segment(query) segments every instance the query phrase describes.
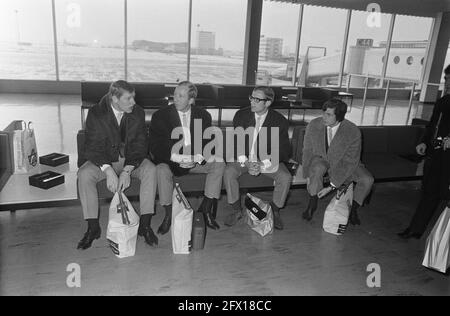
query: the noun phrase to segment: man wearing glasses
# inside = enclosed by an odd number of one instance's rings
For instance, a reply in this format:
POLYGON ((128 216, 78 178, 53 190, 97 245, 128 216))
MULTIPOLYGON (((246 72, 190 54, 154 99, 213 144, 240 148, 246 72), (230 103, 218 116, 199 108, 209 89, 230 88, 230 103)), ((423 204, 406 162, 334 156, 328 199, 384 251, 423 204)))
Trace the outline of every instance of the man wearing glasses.
POLYGON ((421 142, 416 148, 418 154, 423 156, 427 155, 424 168, 424 175, 422 181, 422 196, 415 213, 408 228, 397 235, 405 239, 414 238, 419 239, 425 231, 429 222, 431 219, 441 200, 450 200, 450 149, 450 64, 444 70, 445 77, 444 96, 436 102, 430 122, 427 126, 421 142))
POLYGON ((256 87, 253 91, 249 98, 251 106, 240 110, 235 114, 233 121, 234 129, 241 128, 245 130, 249 129, 251 133, 250 137, 244 143, 244 152, 235 152, 234 161, 227 164, 224 174, 224 182, 227 193, 228 202, 234 211, 225 219, 225 225, 232 226, 236 224, 244 215, 240 201, 238 178, 245 172, 257 177, 261 172, 275 181, 275 186, 271 205, 274 217, 274 228, 282 230, 284 226, 280 214, 280 209, 284 206, 286 198, 290 188, 292 177, 284 163, 289 161, 291 154, 291 147, 288 135, 288 121, 284 116, 274 110, 269 109, 274 99, 274 93, 272 89, 268 87, 256 87), (275 143, 272 143, 272 133, 278 132, 278 137, 275 143), (274 159, 266 159, 275 153, 280 156, 274 159))

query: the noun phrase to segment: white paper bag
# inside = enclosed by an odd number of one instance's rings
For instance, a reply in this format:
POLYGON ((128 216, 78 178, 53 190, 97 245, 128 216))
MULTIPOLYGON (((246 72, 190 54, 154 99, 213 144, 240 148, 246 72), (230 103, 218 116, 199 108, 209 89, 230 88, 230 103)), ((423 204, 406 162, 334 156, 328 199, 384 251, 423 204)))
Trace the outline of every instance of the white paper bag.
POLYGON ((336 235, 342 235, 346 231, 348 223, 349 214, 352 206, 353 198, 353 183, 350 183, 347 187, 342 190, 338 190, 335 197, 334 196, 327 207, 324 215, 323 226, 324 231, 336 235))
POLYGON ((434 269, 443 273, 446 273, 446 271, 450 265, 450 254, 449 250, 450 244, 450 208, 447 206, 440 216, 427 239, 424 258, 422 265, 429 268, 434 269))
POLYGON ((38 167, 38 156, 35 135, 33 127, 30 121, 27 126, 24 121, 17 120, 9 124, 4 131, 8 133, 9 135, 11 147, 11 157, 14 167, 13 173, 22 173, 20 174, 28 173, 38 167))
POLYGON ((189 246, 190 246, 192 228, 193 218, 193 211, 189 203, 186 198, 182 192, 180 187, 178 183, 176 183, 173 193, 172 204, 172 215, 171 232, 173 252, 175 254, 189 254, 190 252, 189 246))
POLYGON ((110 247, 115 255, 120 258, 126 258, 124 257, 134 256, 136 248, 137 235, 139 224, 139 217, 132 205, 123 193, 116 192, 111 202, 109 210, 109 218, 106 236, 110 247), (123 202, 127 205, 128 209, 127 213, 129 221, 129 225, 123 223, 122 213, 118 212, 117 206, 120 202, 119 198, 119 194, 122 194, 123 202))
POLYGON ((273 216, 272 209, 269 203, 267 203, 256 197, 248 193, 247 196, 250 200, 250 201, 254 203, 252 207, 248 203, 244 203, 246 204, 247 219, 247 223, 251 228, 253 230, 259 234, 264 237, 265 236, 272 233, 274 227, 273 220, 273 216), (261 213, 261 211, 267 214, 264 218, 259 219, 254 213, 261 213), (252 210, 250 208, 249 210, 250 206, 252 210))

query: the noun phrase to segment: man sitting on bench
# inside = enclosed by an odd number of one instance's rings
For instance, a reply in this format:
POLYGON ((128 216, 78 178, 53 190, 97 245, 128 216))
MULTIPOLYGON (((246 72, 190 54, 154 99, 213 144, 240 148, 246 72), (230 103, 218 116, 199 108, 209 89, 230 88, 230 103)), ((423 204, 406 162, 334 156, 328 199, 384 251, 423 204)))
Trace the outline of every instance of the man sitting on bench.
POLYGON ((323 108, 323 116, 312 120, 307 126, 304 139, 303 155, 302 160, 303 174, 307 181, 307 189, 310 195, 309 203, 307 208, 302 215, 304 219, 310 221, 317 207, 318 201, 318 194, 323 188, 323 177, 328 171, 331 187, 327 190, 338 188, 349 181, 356 182, 354 193, 354 198, 349 219, 350 224, 355 225, 361 225, 357 213, 358 208, 363 205, 364 200, 370 192, 374 180, 372 176, 360 161, 361 153, 361 133, 357 126, 344 118, 347 111, 347 104, 338 99, 332 99, 324 103, 323 108))
POLYGON ((251 142, 245 142, 245 147, 244 152, 240 153, 237 145, 234 159, 238 161, 228 163, 224 175, 224 181, 228 198, 228 203, 232 206, 233 212, 226 219, 225 224, 228 226, 234 226, 243 216, 239 192, 239 185, 238 178, 245 173, 249 173, 257 177, 261 172, 275 181, 275 186, 271 205, 274 217, 274 228, 282 230, 284 226, 280 214, 280 209, 284 206, 291 184, 292 176, 284 163, 289 161, 291 154, 291 147, 288 134, 288 122, 286 118, 275 110, 269 109, 275 97, 273 90, 269 87, 256 87, 253 91, 249 98, 251 105, 250 107, 240 110, 234 115, 233 124, 236 133, 236 128, 242 128, 246 130, 251 127, 251 142), (272 143, 272 134, 276 128, 279 137, 272 143), (276 161, 267 159, 262 155, 272 156, 277 154, 276 161))
POLYGON ((147 134, 145 124, 145 115, 143 109, 135 103, 135 88, 125 81, 120 80, 110 84, 109 93, 103 97, 99 103, 89 110, 86 123, 85 156, 87 160, 78 171, 78 188, 84 216, 88 223, 88 229, 83 238, 78 245, 78 249, 88 249, 94 240, 99 238, 101 234, 99 223, 97 183, 106 178, 108 189, 113 193, 127 189, 131 181, 130 177, 139 178, 141 182, 140 189, 140 223, 138 234, 144 237, 146 242, 150 245, 156 245, 158 241, 150 226, 154 208, 156 189, 156 167, 147 157, 148 153, 147 146, 147 134))
POLYGON ((204 198, 198 211, 203 212, 207 226, 215 230, 220 228, 215 219, 218 201, 221 192, 223 175, 225 164, 221 156, 217 162, 213 156, 203 157, 203 151, 209 140, 203 138, 204 131, 212 126, 212 117, 206 110, 195 106, 195 100, 197 96, 197 88, 191 82, 183 81, 177 86, 174 92, 174 103, 154 113, 151 120, 150 133, 150 151, 157 164, 158 191, 160 204, 165 208, 165 217, 158 230, 158 234, 164 234, 168 232, 171 226, 173 183, 173 175, 182 176, 191 173, 200 173, 207 174, 205 185, 204 198), (181 132, 178 139, 172 138, 172 133, 178 128, 181 132), (182 147, 177 151, 176 146, 181 143, 182 147))

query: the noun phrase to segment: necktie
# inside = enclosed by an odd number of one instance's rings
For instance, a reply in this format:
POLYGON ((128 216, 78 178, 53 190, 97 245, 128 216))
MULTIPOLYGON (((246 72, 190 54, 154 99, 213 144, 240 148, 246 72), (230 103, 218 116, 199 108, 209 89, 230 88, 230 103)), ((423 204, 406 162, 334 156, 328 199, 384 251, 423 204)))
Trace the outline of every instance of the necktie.
POLYGON ((330 147, 333 137, 332 128, 328 127, 327 130, 328 128, 328 144, 330 147))
POLYGON ((254 133, 253 136, 253 140, 251 149, 250 153, 250 157, 249 157, 251 161, 255 161, 257 160, 256 149, 256 145, 259 131, 261 127, 261 117, 259 116, 257 116, 254 133))
POLYGON ((189 146, 191 144, 190 135, 189 125, 188 121, 188 117, 186 113, 184 113, 183 116, 182 120, 182 124, 184 135, 184 142, 185 146, 189 146))

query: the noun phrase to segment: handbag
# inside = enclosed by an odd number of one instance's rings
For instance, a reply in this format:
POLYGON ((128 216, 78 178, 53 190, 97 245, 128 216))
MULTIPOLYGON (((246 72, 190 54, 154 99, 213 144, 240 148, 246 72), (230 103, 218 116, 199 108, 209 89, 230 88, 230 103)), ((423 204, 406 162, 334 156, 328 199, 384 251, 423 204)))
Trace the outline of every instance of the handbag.
POLYGON ((171 231, 173 254, 190 254, 190 247, 193 219, 193 210, 183 193, 178 183, 176 183, 174 189, 172 199, 172 216, 171 231))
POLYGON ((450 245, 450 208, 448 205, 442 213, 436 223, 428 237, 426 244, 424 257, 422 265, 428 268, 436 270, 443 273, 446 273, 446 271, 450 265, 450 253, 449 249, 450 245))
POLYGON ((326 209, 323 222, 323 229, 327 232, 336 235, 341 235, 347 230, 348 220, 353 199, 353 184, 351 181, 349 184, 338 190, 336 194, 332 199, 326 209))
POLYGON ((31 121, 27 124, 22 120, 17 120, 10 123, 4 130, 4 132, 8 133, 10 141, 11 159, 13 163, 13 173, 19 173, 21 174, 28 173, 39 166, 38 161, 38 155, 34 130, 31 121))
POLYGON ((132 205, 127 198, 122 192, 116 192, 111 202, 109 209, 109 217, 106 237, 110 248, 117 257, 122 258, 134 256, 136 248, 137 235, 139 224, 139 217, 132 205))
POLYGON ((264 237, 265 236, 272 233, 274 225, 273 222, 273 216, 272 209, 269 203, 264 202, 264 201, 248 193, 245 202, 245 206, 247 214, 247 223, 250 227, 253 230, 259 234, 264 237))

